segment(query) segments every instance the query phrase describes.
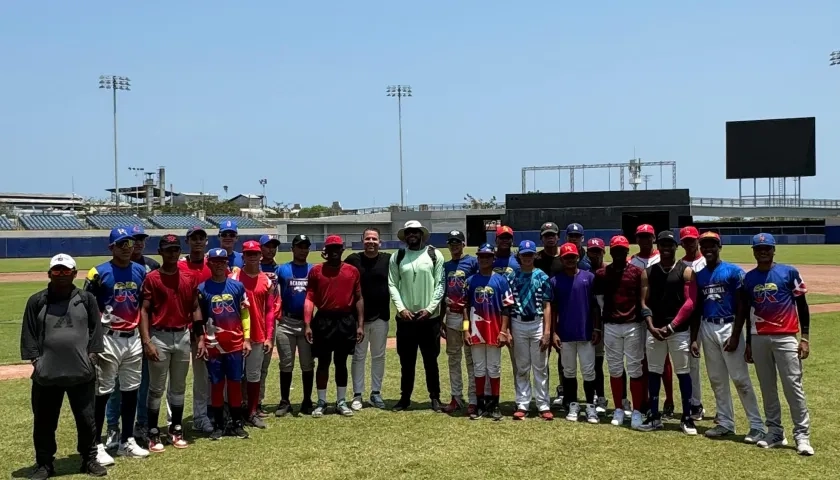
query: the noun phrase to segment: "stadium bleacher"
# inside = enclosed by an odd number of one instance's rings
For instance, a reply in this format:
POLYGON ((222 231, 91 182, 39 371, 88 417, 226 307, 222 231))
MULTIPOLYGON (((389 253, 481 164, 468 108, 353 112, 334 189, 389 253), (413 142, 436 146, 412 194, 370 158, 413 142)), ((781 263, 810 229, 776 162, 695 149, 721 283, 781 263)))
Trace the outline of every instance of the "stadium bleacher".
POLYGON ((9 220, 9 219, 4 216, 0 216, 0 230, 14 230, 14 226, 12 224, 9 220))
POLYGON ((83 230, 87 227, 74 216, 61 215, 39 214, 31 214, 29 215, 23 215, 19 216, 19 221, 24 228, 28 230, 83 230))
POLYGON ((212 229, 217 228, 209 222, 200 220, 196 217, 185 215, 156 215, 148 218, 148 221, 152 223, 155 226, 164 229, 186 229, 195 226, 212 229))
POLYGON ((216 226, 220 225, 223 221, 230 220, 237 223, 238 228, 257 229, 270 227, 268 225, 251 218, 236 216, 223 216, 217 215, 215 216, 208 216, 205 218, 216 226))
POLYGON ((107 230, 120 226, 125 226, 130 225, 141 224, 146 228, 151 228, 154 226, 143 218, 131 215, 97 214, 99 215, 90 215, 85 218, 93 228, 107 230))

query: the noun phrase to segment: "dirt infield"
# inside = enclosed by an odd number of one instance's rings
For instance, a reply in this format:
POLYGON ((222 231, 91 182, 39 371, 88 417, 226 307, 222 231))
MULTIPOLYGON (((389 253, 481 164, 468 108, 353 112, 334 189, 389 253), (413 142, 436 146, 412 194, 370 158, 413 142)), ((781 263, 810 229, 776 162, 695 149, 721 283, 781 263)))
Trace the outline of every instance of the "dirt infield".
POLYGON ((45 272, 20 272, 18 273, 4 273, 0 274, 0 283, 14 283, 21 282, 46 281, 46 276, 45 272))

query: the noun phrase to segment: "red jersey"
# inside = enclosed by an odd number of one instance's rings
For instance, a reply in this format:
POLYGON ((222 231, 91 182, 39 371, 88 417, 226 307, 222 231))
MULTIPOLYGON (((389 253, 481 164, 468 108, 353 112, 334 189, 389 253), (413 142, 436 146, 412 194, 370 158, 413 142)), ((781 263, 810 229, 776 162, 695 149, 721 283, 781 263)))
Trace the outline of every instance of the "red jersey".
POLYGON ((360 274, 358 269, 342 261, 337 268, 319 264, 313 266, 308 275, 307 294, 307 300, 311 301, 317 309, 327 312, 337 312, 354 313, 357 300, 361 297, 360 274))
POLYGON ((179 269, 175 274, 164 274, 159 269, 151 272, 147 275, 142 287, 142 299, 150 301, 150 323, 153 328, 187 328, 193 323, 193 315, 198 297, 198 292, 197 288, 199 284, 197 275, 190 271, 179 269))
POLYGON ((250 341, 255 342, 263 342, 274 337, 275 316, 279 306, 279 297, 276 284, 270 280, 266 273, 261 272, 254 277, 237 268, 229 277, 244 284, 249 301, 250 323, 250 341))
POLYGON ((611 323, 622 324, 642 321, 640 314, 641 277, 644 270, 628 262, 621 270, 613 264, 602 267, 595 274, 594 290, 596 295, 604 295, 604 305, 602 318, 604 323, 611 323))
POLYGON ((199 262, 192 262, 187 255, 187 257, 181 258, 178 263, 178 267, 184 270, 194 272, 198 277, 199 284, 211 279, 212 274, 206 262, 206 258, 199 262))

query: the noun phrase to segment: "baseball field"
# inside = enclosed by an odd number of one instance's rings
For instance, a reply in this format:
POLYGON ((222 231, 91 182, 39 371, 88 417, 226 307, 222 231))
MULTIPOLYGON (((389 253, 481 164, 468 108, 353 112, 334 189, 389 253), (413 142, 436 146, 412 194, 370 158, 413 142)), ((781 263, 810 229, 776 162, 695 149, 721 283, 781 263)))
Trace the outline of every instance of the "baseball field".
MULTIPOLYGON (((840 398, 834 390, 840 358, 840 335, 837 331, 840 309, 840 246, 779 246, 776 260, 798 266, 808 286, 812 312, 811 357, 805 361, 805 384, 813 428, 812 442, 817 455, 810 458, 799 457, 793 448, 766 451, 741 443, 741 436, 719 441, 682 435, 677 421, 667 421, 665 431, 646 433, 611 426, 606 419, 599 425, 567 422, 560 416, 551 423, 533 419, 522 422, 511 421, 513 390, 508 357, 504 355, 502 377, 504 421, 498 423, 434 414, 428 409, 423 376, 418 374, 412 411, 401 413, 365 409, 350 419, 331 414, 321 419, 270 416, 268 430, 252 430, 249 440, 227 439, 216 443, 194 435, 187 450, 169 450, 142 460, 119 458, 108 474, 113 478, 227 478, 231 479, 280 478, 334 479, 457 478, 655 478, 706 479, 750 477, 777 478, 837 478, 837 465, 840 460, 840 421, 832 415, 840 410, 840 398)), ((26 478, 33 463, 29 365, 19 365, 19 340, 21 315, 28 297, 46 284, 46 259, 0 260, 0 392, 7 422, 0 448, 0 472, 8 472, 11 478, 26 478)), ((72 417, 66 403, 58 431, 57 473, 75 479, 79 464, 72 417)), ((391 406, 399 397, 399 364, 395 350, 389 349, 383 394, 391 406)), ((722 250, 723 259, 750 268, 752 257, 749 247, 729 246, 722 250)), ((269 377, 269 407, 278 401, 277 363, 273 363, 269 377)), ((714 399, 706 378, 702 398, 710 419, 714 413, 714 399)), ((446 354, 440 353, 442 397, 447 400, 446 354)), ((77 258, 80 274, 106 258, 77 258)), ((739 433, 748 430, 737 396, 734 401, 739 433)), ((299 377, 292 390, 293 405, 300 402, 299 377)), ((700 434, 714 424, 710 420, 697 423, 700 434)), ((556 364, 552 357, 552 389, 556 383, 556 364)), ((783 417, 792 443, 786 406, 783 417)), ((185 424, 191 421, 189 397, 185 424)), ((288 261, 289 255, 279 254, 278 262, 288 261)), ((309 260, 318 263, 321 257, 314 253, 309 260)), ((328 399, 334 403, 335 393, 331 387, 328 399)))

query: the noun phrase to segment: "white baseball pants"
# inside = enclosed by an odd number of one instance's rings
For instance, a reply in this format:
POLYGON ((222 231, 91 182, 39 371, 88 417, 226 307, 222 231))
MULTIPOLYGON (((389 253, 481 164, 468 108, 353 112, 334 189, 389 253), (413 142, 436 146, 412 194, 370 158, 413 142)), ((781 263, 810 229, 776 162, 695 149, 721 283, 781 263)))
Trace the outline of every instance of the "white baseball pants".
POLYGON ((550 409, 548 362, 548 351, 540 351, 540 342, 543 332, 543 319, 538 317, 535 321, 525 322, 515 319, 511 319, 511 333, 513 337, 513 352, 515 360, 515 399, 518 409, 528 411, 532 395, 531 375, 533 371, 533 393, 538 411, 546 411, 550 409))
POLYGON ((733 382, 740 398, 751 428, 764 431, 764 426, 760 414, 755 393, 751 381, 747 364, 744 358, 745 342, 743 336, 739 339, 738 348, 733 352, 724 352, 724 344, 731 335, 733 327, 733 323, 717 324, 702 319, 700 329, 700 334, 703 338, 703 349, 706 367, 712 389, 715 395, 716 409, 719 424, 735 433, 734 409, 729 380, 733 382))
POLYGON ((365 367, 367 354, 369 348, 371 356, 371 365, 370 369, 371 379, 371 391, 381 391, 385 370, 385 359, 389 325, 388 321, 380 319, 364 323, 364 338, 361 343, 356 344, 351 366, 353 387, 354 393, 365 393, 365 367))
POLYGON ((642 377, 643 373, 642 363, 645 351, 646 327, 640 323, 617 324, 607 323, 604 328, 605 357, 607 361, 610 377, 621 377, 625 370, 625 358, 626 360, 626 370, 628 377, 633 379, 642 377))
POLYGON ((193 373, 193 423, 198 424, 209 421, 207 414, 207 407, 209 399, 209 375, 206 360, 196 358, 197 352, 198 340, 192 337, 191 349, 191 353, 193 373))
POLYGON ((500 347, 483 344, 470 345, 473 361, 474 371, 475 377, 482 377, 487 376, 491 378, 500 378, 501 370, 501 354, 502 350, 500 347))
POLYGON ((665 360, 669 352, 675 374, 685 374, 690 372, 690 333, 687 331, 683 332, 675 332, 663 341, 659 341, 647 331, 647 344, 646 349, 648 368, 650 372, 656 373, 661 375, 664 370, 665 360))
MULTIPOLYGON (((104 345, 104 351, 98 354, 99 358, 96 364, 96 396, 108 395, 114 391, 117 378, 119 378, 120 390, 125 392, 137 390, 141 384, 143 351, 140 336, 137 332, 131 337, 121 337, 114 331, 113 335, 105 334, 103 339, 104 345)), ((106 333, 113 331, 106 329, 106 333)))
POLYGON ((793 423, 793 433, 796 440, 810 438, 810 420, 802 380, 803 373, 802 364, 798 354, 798 341, 795 335, 761 335, 753 334, 751 338, 752 355, 762 394, 767 426, 769 434, 784 434, 781 416, 782 412, 777 387, 777 371, 780 378, 784 395, 788 404, 793 423))
MULTIPOLYGON (((700 366, 701 360, 700 358, 696 358, 689 353, 689 359, 690 377, 692 381, 692 396, 690 400, 691 405, 698 406, 702 404, 702 396, 701 377, 700 366)), ((698 345, 702 350, 702 335, 698 334, 698 338, 697 339, 698 345)), ((690 345, 690 337, 689 339, 689 347, 690 345)))
POLYGON ((474 376, 475 376, 471 347, 464 342, 463 333, 460 329, 454 329, 447 326, 446 343, 446 351, 448 359, 449 375, 451 394, 453 398, 463 399, 463 373, 461 361, 462 357, 462 351, 466 362, 468 389, 468 403, 472 405, 476 405, 476 396, 474 376))
POLYGON ((595 347, 589 341, 579 341, 577 342, 562 342, 560 353, 562 361, 564 377, 570 379, 577 377, 577 367, 579 362, 582 375, 584 381, 595 381, 595 347))

